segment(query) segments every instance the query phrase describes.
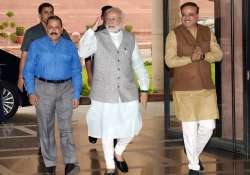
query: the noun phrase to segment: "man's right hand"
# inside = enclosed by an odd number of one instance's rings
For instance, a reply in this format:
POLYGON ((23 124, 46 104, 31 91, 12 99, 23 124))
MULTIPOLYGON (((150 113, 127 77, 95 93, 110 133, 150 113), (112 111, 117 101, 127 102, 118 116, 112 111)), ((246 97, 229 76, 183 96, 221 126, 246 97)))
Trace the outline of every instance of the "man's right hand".
POLYGON ((101 18, 102 17, 98 16, 93 26, 92 25, 92 30, 96 31, 98 27, 101 23, 101 18))
POLYGON ((196 47, 193 53, 191 58, 193 62, 194 61, 195 62, 196 61, 200 61, 201 59, 202 53, 203 55, 201 48, 200 47, 196 47))
POLYGON ((35 95, 29 95, 29 101, 31 105, 35 105, 35 107, 38 103, 38 97, 35 95))
POLYGON ((17 85, 21 92, 22 91, 23 91, 24 84, 24 80, 21 76, 20 78, 19 76, 17 85))

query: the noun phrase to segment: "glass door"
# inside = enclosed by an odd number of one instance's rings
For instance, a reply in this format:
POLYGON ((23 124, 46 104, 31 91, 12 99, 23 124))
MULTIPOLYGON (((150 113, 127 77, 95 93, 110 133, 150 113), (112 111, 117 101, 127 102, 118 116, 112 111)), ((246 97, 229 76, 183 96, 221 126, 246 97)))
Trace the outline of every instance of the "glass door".
MULTIPOLYGON (((209 26, 215 33, 222 49, 224 54, 222 63, 217 63, 211 66, 212 74, 216 86, 218 101, 218 105, 220 113, 220 118, 217 122, 213 138, 210 145, 220 148, 237 152, 244 152, 245 150, 246 131, 246 127, 244 124, 246 120, 244 111, 245 113, 244 88, 244 75, 243 46, 243 14, 242 16, 243 3, 250 4, 247 0, 244 2, 241 0, 227 0, 223 1, 219 0, 204 0, 200 1, 195 1, 200 8, 200 19, 199 23, 209 26)), ((181 136, 181 127, 180 122, 176 120, 172 104, 171 91, 171 70, 165 67, 165 97, 165 112, 166 126, 167 130, 166 133, 177 136, 181 136)), ((186 0, 170 0, 165 1, 164 10, 168 12, 168 16, 165 16, 164 22, 165 26, 164 31, 166 35, 171 30, 180 22, 180 13, 179 8, 186 0)))

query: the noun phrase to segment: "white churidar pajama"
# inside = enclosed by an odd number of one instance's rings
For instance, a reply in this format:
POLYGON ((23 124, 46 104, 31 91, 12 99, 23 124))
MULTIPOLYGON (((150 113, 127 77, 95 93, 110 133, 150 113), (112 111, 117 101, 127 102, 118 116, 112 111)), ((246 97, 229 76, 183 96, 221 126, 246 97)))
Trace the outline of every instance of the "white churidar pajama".
MULTIPOLYGON (((138 134, 142 126, 141 115, 139 109, 139 104, 138 100, 127 102, 121 102, 121 100, 116 103, 107 103, 98 101, 91 99, 91 106, 88 112, 86 117, 88 128, 88 135, 94 137, 102 139, 104 155, 106 162, 107 169, 114 169, 114 156, 113 139, 117 137, 118 141, 117 145, 115 148, 115 152, 120 156, 134 136, 138 134)), ((132 66, 138 78, 139 84, 141 90, 148 90, 148 76, 146 70, 145 70, 143 61, 141 57, 137 43, 135 41, 135 47, 132 54, 132 66)), ((97 41, 95 33, 92 29, 89 29, 80 40, 79 54, 81 58, 86 58, 91 55, 95 53, 97 49, 97 41)), ((124 32, 120 31, 115 33, 111 32, 109 33, 113 42, 118 49, 120 45, 123 37, 123 33, 124 32)))
POLYGON ((115 169, 114 157, 114 153, 120 156, 125 150, 127 146, 133 138, 121 138, 117 140, 117 143, 114 149, 114 140, 112 139, 102 139, 102 145, 104 153, 104 155, 106 162, 106 168, 109 169, 115 169))
POLYGON ((183 137, 186 150, 187 157, 189 161, 189 166, 188 164, 189 169, 196 170, 200 170, 199 161, 199 156, 202 152, 207 143, 212 135, 215 127, 215 120, 199 120, 201 121, 182 122, 183 137))

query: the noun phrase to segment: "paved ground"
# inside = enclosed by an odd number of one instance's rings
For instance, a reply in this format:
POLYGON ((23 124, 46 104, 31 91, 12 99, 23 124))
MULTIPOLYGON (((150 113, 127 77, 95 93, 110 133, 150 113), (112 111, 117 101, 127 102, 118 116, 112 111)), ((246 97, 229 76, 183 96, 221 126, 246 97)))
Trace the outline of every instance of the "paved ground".
MULTIPOLYGON (((143 115, 143 128, 139 136, 137 136, 129 146, 125 153, 125 157, 130 168, 128 175, 183 175, 188 173, 187 160, 183 151, 183 142, 179 139, 172 139, 166 138, 165 131, 163 113, 163 102, 153 102, 149 104, 147 112, 143 115)), ((0 175, 35 175, 42 174, 39 170, 39 164, 37 152, 36 137, 36 119, 33 106, 32 107, 20 108, 15 117, 6 125, 0 125, 0 175)), ((86 125, 84 118, 87 110, 89 106, 80 106, 74 113, 73 119, 74 133, 77 149, 77 154, 81 168, 80 175, 102 175, 105 167, 103 155, 101 148, 100 142, 94 145, 88 143, 86 125)), ((222 174, 245 175, 250 174, 249 161, 239 155, 236 159, 231 153, 215 150, 208 150, 202 154, 201 159, 205 167, 204 174, 222 174)), ((57 175, 63 175, 64 167, 59 145, 57 145, 58 154, 57 175)), ((58 141, 59 132, 55 133, 58 141)), ((123 175, 120 171, 118 175, 123 175)))

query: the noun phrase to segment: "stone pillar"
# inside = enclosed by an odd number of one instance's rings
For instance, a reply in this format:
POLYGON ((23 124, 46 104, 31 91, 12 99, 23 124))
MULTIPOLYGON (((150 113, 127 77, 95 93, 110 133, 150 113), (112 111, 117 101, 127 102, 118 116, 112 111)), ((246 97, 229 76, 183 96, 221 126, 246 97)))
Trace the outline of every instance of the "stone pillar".
POLYGON ((169 30, 173 29, 175 27, 181 23, 180 8, 180 0, 171 0, 167 1, 169 2, 169 30))
MULTIPOLYGON (((163 43, 165 40, 165 38, 163 38, 163 0, 152 0, 152 76, 153 88, 159 92, 163 92, 164 76, 163 69, 163 65, 165 64, 164 60, 164 56, 163 54, 164 52, 163 43)), ((179 25, 180 19, 179 10, 180 0, 169 0, 169 30, 173 29, 178 23, 179 25)))
POLYGON ((163 0, 152 0, 152 78, 153 88, 159 92, 163 92, 164 77, 163 68, 164 63, 163 46, 163 0))

